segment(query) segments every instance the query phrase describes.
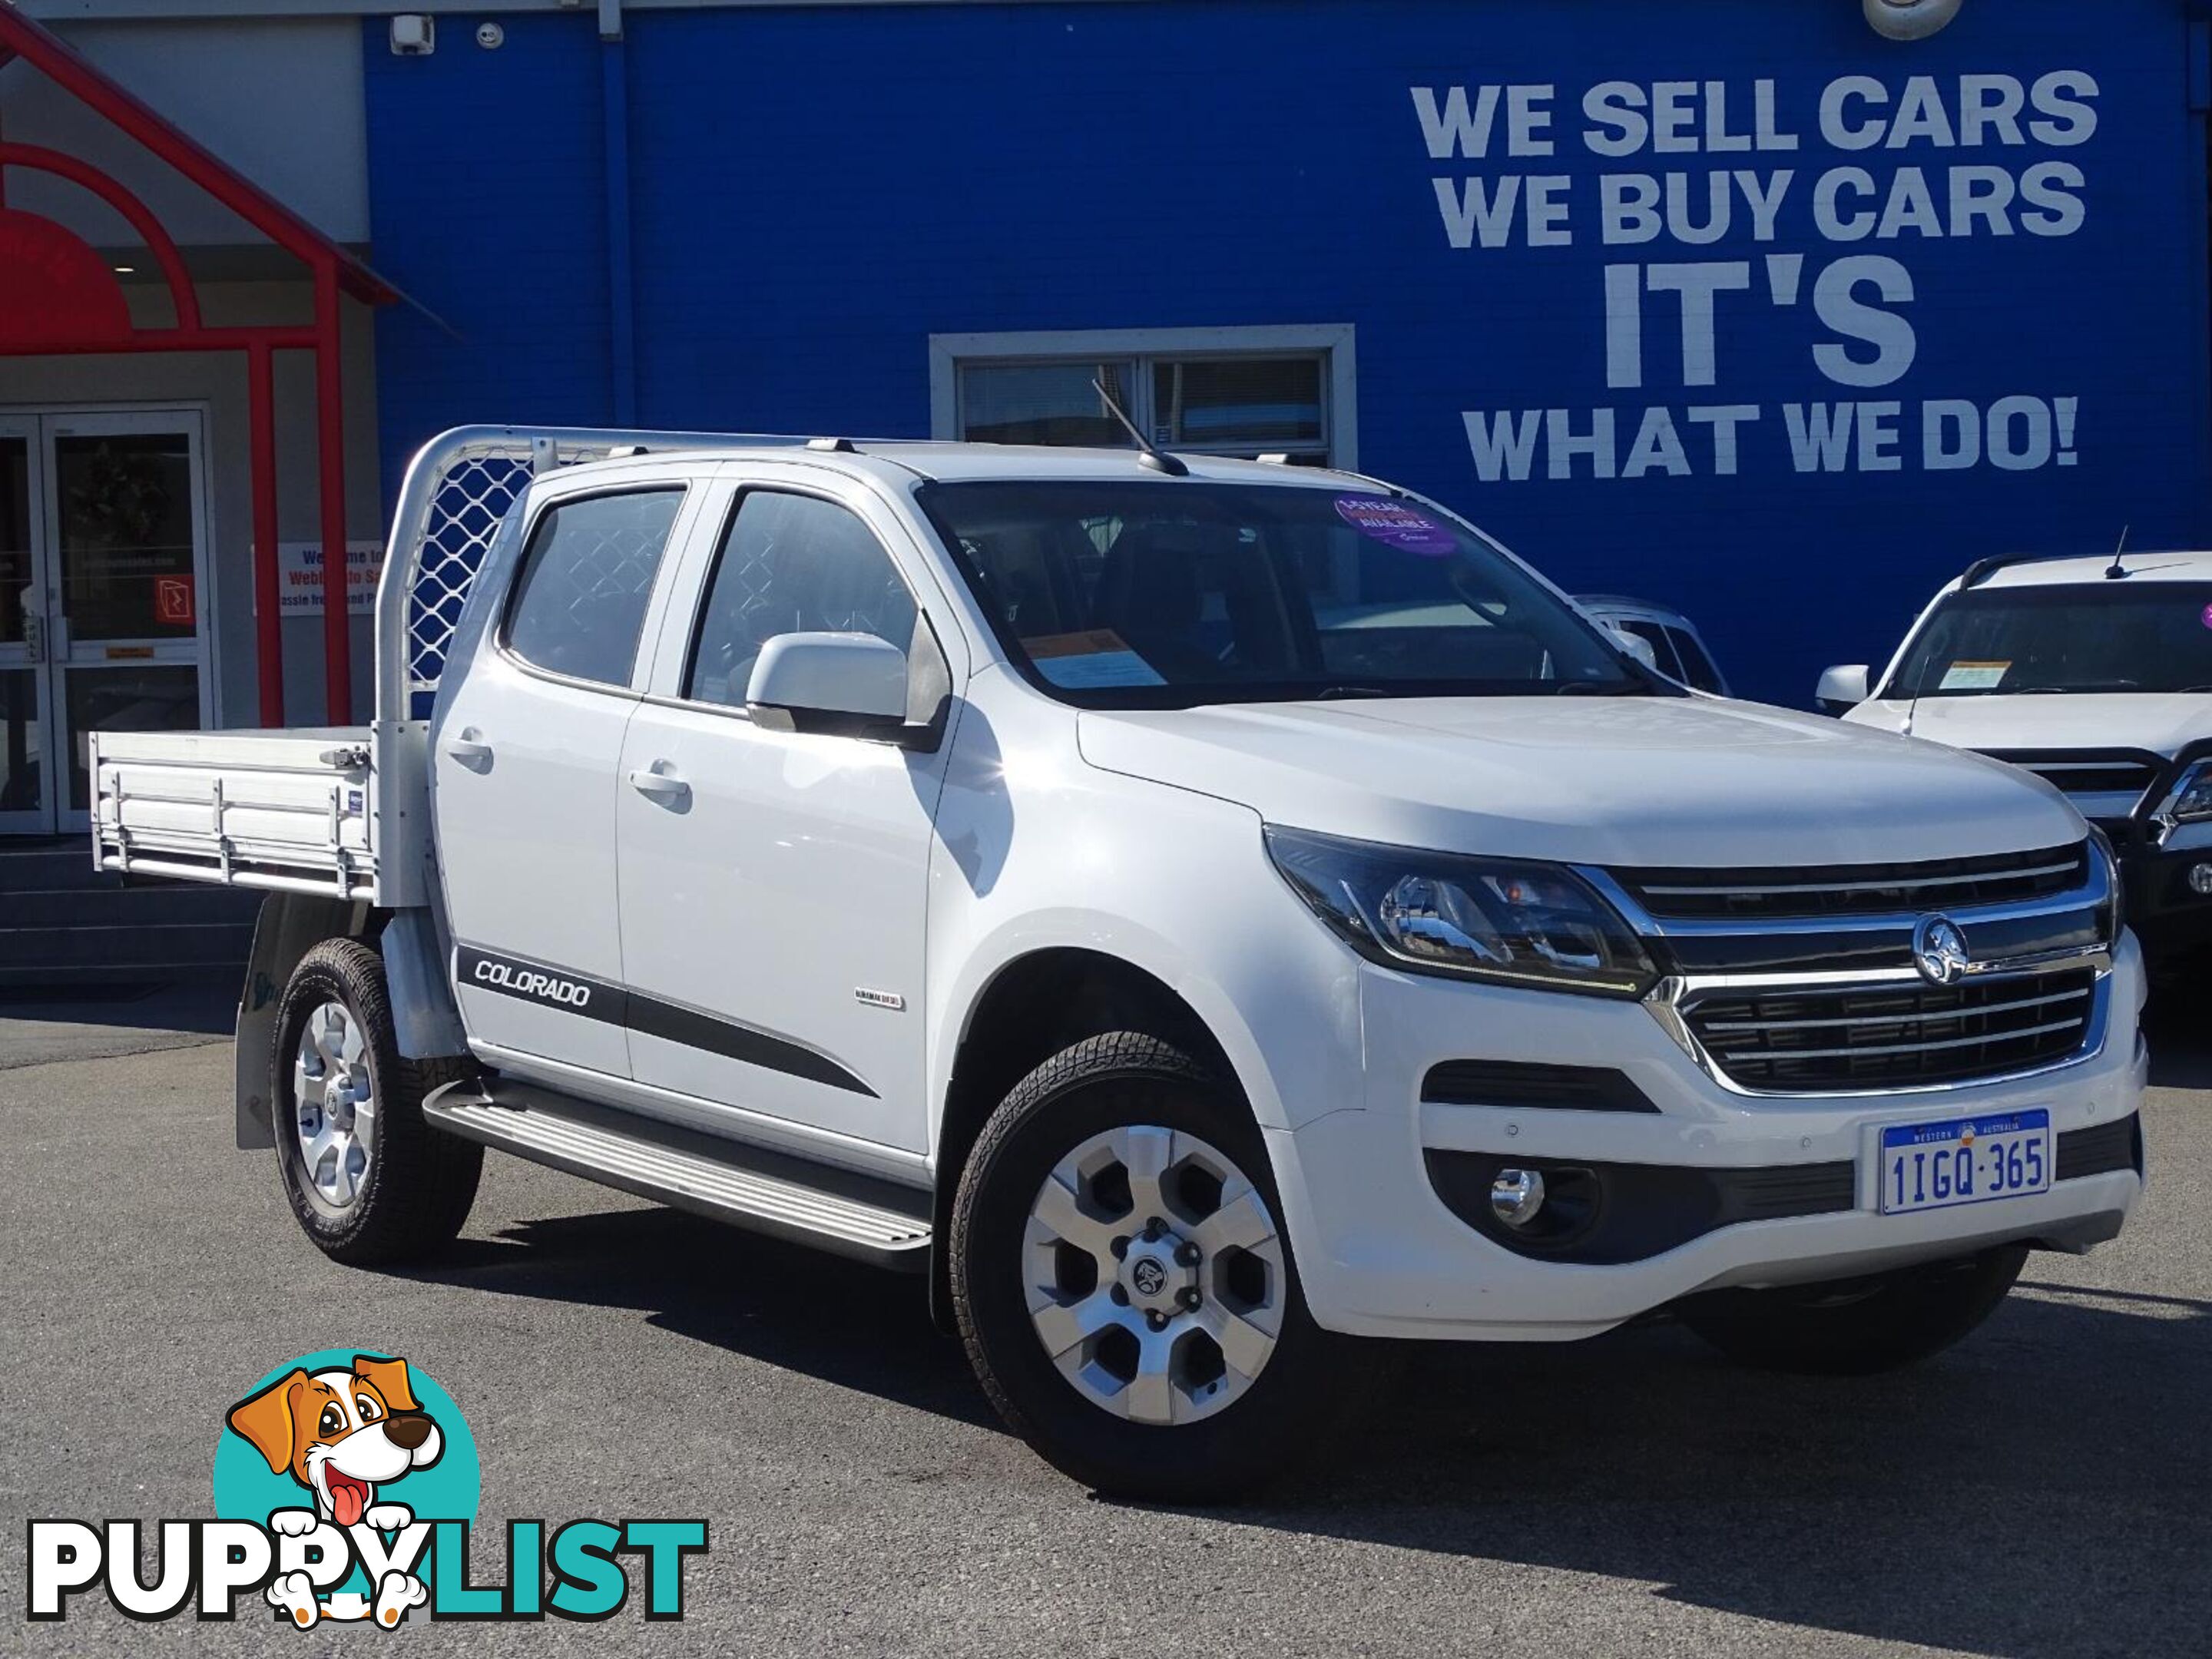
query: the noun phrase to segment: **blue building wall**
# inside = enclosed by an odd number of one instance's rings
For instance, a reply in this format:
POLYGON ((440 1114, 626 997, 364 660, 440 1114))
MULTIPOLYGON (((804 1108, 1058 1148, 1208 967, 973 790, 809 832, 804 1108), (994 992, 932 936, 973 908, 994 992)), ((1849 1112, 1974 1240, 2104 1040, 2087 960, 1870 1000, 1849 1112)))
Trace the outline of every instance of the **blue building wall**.
POLYGON ((615 416, 601 71, 615 50, 628 100, 638 419, 654 425, 927 435, 932 332, 1349 323, 1358 330, 1360 463, 1457 506, 1572 589, 1630 591, 1688 608, 1748 694, 1802 703, 1820 665, 1883 657, 1935 585, 1986 554, 2209 540, 2206 207, 2200 40, 2172 0, 1982 0, 1939 37, 1908 46, 1876 39, 1850 0, 1715 0, 1692 9, 1631 0, 1164 0, 1155 3, 633 11, 622 48, 602 46, 589 15, 516 17, 497 52, 455 36, 427 59, 367 52, 376 263, 453 331, 402 312, 380 322, 383 443, 392 466, 431 430, 466 419, 599 422, 615 416), (1954 218, 1954 186, 2011 206, 1954 218), (1649 176, 1662 220, 1606 207, 1644 194, 1649 176))

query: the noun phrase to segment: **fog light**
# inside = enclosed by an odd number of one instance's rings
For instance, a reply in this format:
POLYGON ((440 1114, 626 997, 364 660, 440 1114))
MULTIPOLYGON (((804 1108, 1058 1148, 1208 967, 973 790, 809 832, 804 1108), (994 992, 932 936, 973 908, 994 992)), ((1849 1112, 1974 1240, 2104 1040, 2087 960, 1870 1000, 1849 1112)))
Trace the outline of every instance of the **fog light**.
POLYGON ((1530 1224, 1542 1210, 1546 1197, 1545 1182, 1540 1172, 1507 1168, 1499 1171, 1492 1183, 1490 1198, 1493 1215, 1510 1227, 1521 1228, 1530 1224))
POLYGON ((2191 867, 2187 874, 2188 884, 2193 892, 2201 896, 2212 896, 2212 862, 2199 862, 2191 867))

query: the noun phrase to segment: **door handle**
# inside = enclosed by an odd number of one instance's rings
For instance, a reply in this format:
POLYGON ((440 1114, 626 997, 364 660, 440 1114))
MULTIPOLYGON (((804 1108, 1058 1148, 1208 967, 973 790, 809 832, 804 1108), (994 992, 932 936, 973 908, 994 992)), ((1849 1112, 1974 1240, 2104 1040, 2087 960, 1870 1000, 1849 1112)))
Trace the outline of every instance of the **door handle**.
POLYGON ((27 589, 21 618, 21 633, 28 662, 41 665, 47 659, 46 633, 44 619, 31 608, 27 589))
POLYGON ((680 805, 689 801, 691 793, 690 786, 680 777, 671 773, 647 769, 631 771, 627 776, 632 787, 646 797, 672 806, 680 805))
POLYGON ((465 728, 458 736, 447 739, 444 745, 447 755, 463 766, 479 771, 488 769, 493 758, 493 750, 490 745, 481 740, 481 735, 475 727, 465 728))

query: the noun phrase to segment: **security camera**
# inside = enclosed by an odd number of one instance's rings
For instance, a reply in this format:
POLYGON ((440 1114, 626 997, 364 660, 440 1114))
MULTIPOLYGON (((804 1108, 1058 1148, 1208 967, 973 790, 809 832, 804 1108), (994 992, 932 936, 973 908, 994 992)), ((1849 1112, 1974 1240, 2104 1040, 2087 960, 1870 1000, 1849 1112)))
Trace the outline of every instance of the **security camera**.
POLYGON ((1929 38, 1948 25, 1960 12, 1963 0, 1863 0, 1865 16, 1875 31, 1887 39, 1908 41, 1929 38))

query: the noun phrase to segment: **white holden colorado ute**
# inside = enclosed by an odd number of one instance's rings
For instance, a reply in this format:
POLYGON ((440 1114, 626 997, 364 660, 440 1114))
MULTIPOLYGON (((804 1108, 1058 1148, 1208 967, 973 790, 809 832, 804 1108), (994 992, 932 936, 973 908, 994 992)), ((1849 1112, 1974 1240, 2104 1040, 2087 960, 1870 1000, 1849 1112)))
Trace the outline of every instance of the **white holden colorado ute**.
POLYGON ((309 1239, 340 1261, 379 1264, 438 1249, 463 1224, 488 1146, 727 1221, 921 1273, 1006 1419, 1061 1470, 1107 1492, 1187 1501, 1227 1495, 1283 1466, 1358 1375, 1354 1339, 1573 1340, 1663 1310, 1747 1364, 1855 1372, 1916 1360, 1965 1335, 2005 1296, 2031 1249, 2081 1250, 2118 1232, 2142 1189, 2142 975, 2105 845, 2060 796, 2007 767, 1886 733, 1694 694, 1643 667, 1530 569, 1441 507, 1364 476, 1149 453, 467 428, 430 444, 405 481, 379 598, 377 720, 368 730, 97 736, 96 859, 105 869, 267 890, 238 1027, 238 1140, 267 1148, 309 1239))

